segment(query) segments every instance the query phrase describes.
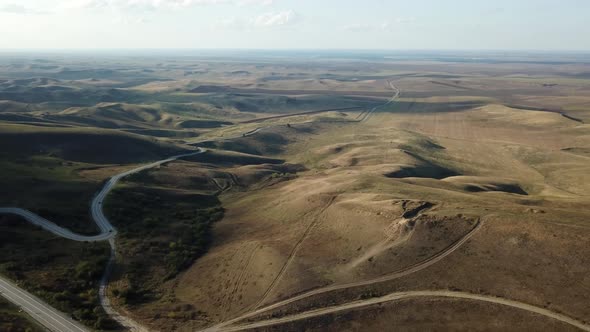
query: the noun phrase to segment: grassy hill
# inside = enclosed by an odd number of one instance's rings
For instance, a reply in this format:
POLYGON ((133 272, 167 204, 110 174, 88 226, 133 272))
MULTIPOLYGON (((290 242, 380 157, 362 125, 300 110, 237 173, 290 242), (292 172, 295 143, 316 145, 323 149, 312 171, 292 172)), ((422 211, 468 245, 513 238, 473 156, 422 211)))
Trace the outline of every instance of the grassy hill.
POLYGON ((91 233, 96 232, 95 226, 88 216, 89 202, 101 186, 104 179, 132 166, 115 166, 142 163, 161 159, 187 151, 183 148, 167 143, 163 143, 137 135, 108 130, 69 128, 50 128, 22 125, 2 125, 0 129, 0 186, 12 189, 0 191, 0 206, 16 206, 29 209, 52 221, 80 232, 91 233), (99 174, 92 177, 85 176, 84 172, 92 169, 99 174))
POLYGON ((186 150, 171 144, 163 143, 137 135, 107 130, 71 128, 43 128, 25 125, 2 125, 0 129, 0 158, 4 160, 10 160, 38 155, 54 157, 69 161, 104 164, 117 163, 135 163, 155 160, 185 151, 186 150))

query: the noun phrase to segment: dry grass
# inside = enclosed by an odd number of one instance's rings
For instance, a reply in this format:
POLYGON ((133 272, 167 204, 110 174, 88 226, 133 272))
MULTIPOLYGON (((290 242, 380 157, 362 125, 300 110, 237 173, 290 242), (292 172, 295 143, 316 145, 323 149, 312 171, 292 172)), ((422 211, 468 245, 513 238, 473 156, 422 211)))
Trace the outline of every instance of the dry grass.
MULTIPOLYGON (((221 63, 184 59, 176 63, 144 65, 153 71, 136 81, 120 76, 88 82, 80 78, 67 84, 110 88, 109 84, 126 84, 102 96, 110 100, 118 95, 134 99, 102 104, 91 104, 61 112, 63 106, 0 102, 4 121, 25 122, 29 125, 2 124, 3 136, 11 139, 10 148, 37 150, 52 131, 69 132, 65 146, 92 134, 133 143, 140 154, 131 158, 119 150, 112 162, 137 162, 160 156, 168 150, 140 137, 112 131, 95 131, 93 126, 119 128, 147 135, 194 142, 238 136, 257 127, 268 127, 256 135, 205 144, 213 150, 190 161, 179 161, 142 174, 131 189, 147 187, 167 198, 163 207, 173 211, 175 193, 187 198, 182 207, 189 212, 197 194, 220 195, 226 217, 214 225, 211 249, 184 272, 169 280, 156 279, 146 282, 156 295, 150 301, 128 308, 133 316, 161 330, 195 329, 228 319, 264 305, 322 287, 379 279, 378 283, 319 293, 251 319, 261 319, 403 290, 454 289, 509 298, 543 307, 585 321, 589 320, 590 284, 587 278, 590 192, 590 126, 553 113, 510 108, 504 104, 563 111, 587 124, 590 82, 577 74, 588 71, 587 64, 442 63, 435 61, 305 63, 283 64, 221 63), (354 123, 358 111, 276 117, 329 105, 355 106, 389 97, 388 79, 403 91, 398 102, 377 111, 366 123, 354 123), (462 246, 422 270, 414 268, 439 257, 475 228, 476 233, 462 246), (88 128, 48 128, 50 119, 88 128), (270 116, 261 123, 240 124, 236 122, 270 116), (409 270, 413 273, 386 280, 385 276, 409 270), (415 206, 429 206, 414 216, 415 206)), ((385 330, 394 324, 401 329, 500 330, 568 329, 554 321, 492 305, 461 300, 423 299, 403 301, 276 327, 295 330, 385 330)), ((62 162, 51 156, 35 172, 63 183, 73 178, 97 186, 102 179, 126 167, 114 165, 74 165, 39 171, 50 163, 62 162)), ((99 153, 77 150, 76 159, 67 150, 47 151, 67 160, 96 161, 99 153)), ((40 85, 36 79, 2 84, 40 85)), ((152 266, 155 276, 163 275, 163 267, 152 266)), ((123 290, 127 281, 123 275, 116 287, 123 290)), ((138 212, 160 211, 153 206, 138 212)), ((88 189, 79 199, 88 201, 88 189)), ((172 220, 175 216, 165 215, 160 220, 172 220)))
MULTIPOLYGON (((586 126, 550 113, 517 110, 493 105, 460 112, 379 113, 364 125, 312 124, 307 132, 292 133, 285 128, 276 128, 273 133, 288 137, 289 144, 278 154, 284 159, 306 165, 310 170, 291 181, 247 193, 229 193, 222 197, 227 216, 213 228, 215 241, 211 251, 179 278, 175 296, 202 309, 208 321, 221 321, 251 310, 258 305, 271 303, 314 288, 375 278, 412 266, 435 256, 471 230, 475 219, 480 218, 485 224, 472 240, 438 264, 398 280, 326 294, 299 301, 291 311, 353 299, 366 292, 378 293, 400 289, 457 289, 505 297, 552 308, 580 319, 590 316, 582 304, 590 300, 589 285, 582 272, 589 253, 583 245, 583 238, 588 236, 584 223, 586 206, 590 205, 585 196, 588 170, 587 158, 563 151, 567 146, 588 146, 586 126), (433 203, 434 207, 416 219, 409 236, 400 225, 404 209, 401 204, 406 199, 433 203), (407 176, 385 176, 401 170, 410 171, 407 176), (440 176, 439 168, 450 170, 453 174, 440 176)), ((433 312, 425 309, 415 314, 416 327, 435 323, 428 315, 433 312)), ((487 317, 488 305, 477 305, 476 317, 487 317)), ((510 321, 524 329, 533 327, 515 316, 510 321)), ((466 330, 475 323, 466 321, 453 327, 466 330)), ((466 304, 460 301, 449 307, 457 310, 466 304)), ((202 320, 185 326, 200 326, 202 320)))

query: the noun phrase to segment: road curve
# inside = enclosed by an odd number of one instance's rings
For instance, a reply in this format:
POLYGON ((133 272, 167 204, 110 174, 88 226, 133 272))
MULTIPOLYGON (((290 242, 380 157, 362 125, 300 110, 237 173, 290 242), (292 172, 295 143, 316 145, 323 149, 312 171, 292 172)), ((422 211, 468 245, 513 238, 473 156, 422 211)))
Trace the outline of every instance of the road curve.
POLYGON ((445 249, 437 254, 419 263, 409 267, 377 278, 348 283, 329 286, 309 291, 301 294, 272 304, 252 311, 243 315, 216 325, 206 329, 203 331, 224 331, 223 327, 228 326, 243 320, 260 314, 270 310, 276 309, 303 299, 322 294, 334 291, 370 285, 394 280, 414 273, 424 269, 440 261, 458 249, 474 235, 482 226, 482 221, 478 220, 476 225, 467 234, 445 249))
POLYGON ((35 296, 21 289, 10 281, 0 276, 0 292, 2 296, 11 302, 17 305, 25 312, 42 325, 49 330, 55 332, 89 332, 90 330, 81 324, 74 321, 69 317, 43 302, 35 296))
POLYGON ((102 234, 113 234, 106 239, 113 238, 116 234, 116 230, 104 214, 103 207, 104 200, 108 194, 122 178, 142 171, 148 169, 160 166, 160 165, 185 157, 187 157, 203 153, 205 150, 198 147, 198 151, 174 156, 169 158, 148 164, 133 169, 114 176, 109 179, 99 193, 93 198, 91 205, 91 212, 92 218, 99 228, 102 234))
POLYGON ((81 242, 94 242, 110 240, 115 237, 117 233, 115 228, 104 214, 103 209, 104 200, 108 194, 122 178, 141 171, 159 166, 166 163, 185 157, 191 156, 205 152, 205 150, 200 148, 197 152, 188 153, 175 156, 136 168, 114 176, 109 179, 101 190, 94 198, 91 203, 91 212, 92 218, 100 229, 100 234, 90 236, 77 234, 25 209, 13 207, 6 207, 0 208, 0 214, 11 214, 21 216, 29 222, 42 228, 58 236, 71 240, 81 242))
POLYGON ((0 214, 10 214, 19 216, 25 219, 29 222, 46 230, 56 235, 70 240, 82 242, 82 241, 91 242, 105 241, 113 237, 116 234, 107 232, 101 232, 100 234, 91 236, 82 235, 74 233, 70 230, 57 225, 27 210, 19 208, 7 207, 9 208, 0 208, 0 214))
MULTIPOLYGON (((29 222, 42 228, 56 235, 70 240, 82 242, 95 242, 108 240, 111 248, 110 258, 100 283, 99 294, 100 303, 106 313, 123 326, 132 331, 148 331, 144 327, 130 319, 118 314, 111 306, 107 294, 107 289, 111 271, 115 260, 116 250, 114 238, 118 232, 104 214, 103 207, 104 200, 108 194, 122 178, 141 171, 159 166, 178 159, 204 153, 205 149, 199 147, 197 151, 178 155, 162 160, 141 166, 111 177, 91 202, 91 214, 100 231, 99 235, 89 236, 77 234, 24 209, 13 207, 0 208, 0 214, 11 214, 20 216, 29 222)), ((63 331, 67 332, 74 331, 89 331, 62 313, 0 276, 0 290, 3 297, 20 307, 34 319, 49 330, 58 332, 63 331)))
POLYGON ((554 312, 544 308, 517 301, 491 296, 482 295, 463 292, 440 290, 427 290, 423 291, 416 291, 398 292, 379 297, 344 304, 330 307, 317 309, 289 316, 228 327, 217 330, 226 332, 247 330, 250 329, 267 327, 320 316, 345 311, 352 310, 368 306, 399 300, 424 297, 439 297, 478 301, 507 306, 551 318, 578 328, 584 331, 590 331, 590 325, 584 323, 568 316, 554 312))

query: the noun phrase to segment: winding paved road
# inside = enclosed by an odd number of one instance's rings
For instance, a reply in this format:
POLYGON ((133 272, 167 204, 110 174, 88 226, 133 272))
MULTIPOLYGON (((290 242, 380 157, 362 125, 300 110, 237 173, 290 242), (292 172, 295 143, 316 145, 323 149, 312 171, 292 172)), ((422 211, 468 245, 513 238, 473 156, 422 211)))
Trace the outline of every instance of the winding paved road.
MULTIPOLYGON (((86 242, 109 241, 111 248, 110 258, 100 283, 99 294, 100 302, 106 313, 123 326, 132 331, 148 331, 144 327, 130 319, 119 314, 111 306, 107 294, 108 281, 115 260, 116 250, 114 238, 118 232, 103 213, 103 203, 108 194, 122 178, 178 159, 204 153, 206 149, 198 148, 198 151, 178 155, 152 163, 141 166, 114 176, 107 181, 101 190, 94 198, 91 203, 91 212, 92 218, 100 230, 99 235, 89 236, 77 234, 27 210, 13 207, 0 208, 0 214, 11 214, 21 216, 29 222, 42 228, 56 235, 73 241, 86 242)), ((6 279, 0 276, 0 290, 3 297, 17 305, 34 319, 49 330, 58 332, 83 331, 89 331, 88 329, 70 319, 67 315, 50 306, 6 279)))
MULTIPOLYGON (((42 228, 56 235, 73 241, 88 242, 109 241, 111 248, 110 258, 100 283, 99 294, 100 302, 105 312, 122 325, 132 331, 148 331, 144 327, 114 310, 107 295, 107 288, 110 275, 116 256, 115 238, 117 234, 116 228, 112 225, 104 214, 103 209, 104 200, 108 194, 122 178, 147 169, 153 168, 180 158, 191 156, 205 152, 205 149, 198 148, 198 151, 175 156, 159 161, 141 166, 114 176, 107 181, 91 202, 91 212, 92 218, 100 230, 100 234, 91 236, 77 234, 25 209, 14 207, 6 207, 0 208, 0 214, 11 214, 20 216, 29 222, 42 228)), ((0 295, 19 306, 41 324, 52 331, 87 331, 87 329, 68 318, 65 314, 50 306, 4 278, 0 278, 2 291, 0 295), (52 321, 74 324, 67 328, 63 325, 51 325, 52 321), (43 308, 42 312, 37 309, 43 308)), ((234 136, 217 138, 213 140, 228 140, 255 135, 266 127, 258 127, 245 133, 234 136)), ((397 92, 384 106, 394 101, 399 95, 399 90, 389 81, 390 86, 397 92)), ((360 121, 364 122, 379 107, 375 107, 367 112, 360 121)), ((202 140, 191 144, 203 143, 202 140)))
POLYGON ((91 236, 82 235, 74 233, 70 230, 57 225, 27 210, 19 208, 0 208, 0 214, 10 214, 17 215, 25 219, 29 222, 42 228, 58 236, 71 240, 81 242, 85 241, 88 242, 92 242, 105 241, 115 236, 116 232, 102 231, 100 234, 91 236))
POLYGON ((54 332, 84 332, 89 331, 89 329, 48 305, 37 297, 23 290, 7 279, 0 277, 0 294, 9 301, 17 305, 25 312, 47 329, 54 332))

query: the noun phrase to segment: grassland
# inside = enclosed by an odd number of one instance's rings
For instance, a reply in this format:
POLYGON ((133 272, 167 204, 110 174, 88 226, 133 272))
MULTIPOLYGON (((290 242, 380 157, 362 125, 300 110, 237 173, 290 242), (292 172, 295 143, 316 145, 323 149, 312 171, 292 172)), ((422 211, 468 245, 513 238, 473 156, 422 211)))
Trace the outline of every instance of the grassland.
POLYGON ((189 158, 190 160, 174 162, 155 169, 142 172, 130 177, 111 194, 105 204, 107 214, 119 231, 118 250, 121 257, 111 287, 111 291, 116 302, 143 321, 150 322, 159 328, 180 326, 188 321, 207 319, 199 308, 186 301, 181 300, 175 293, 175 280, 199 258, 205 255, 214 240, 212 232, 215 223, 223 218, 224 210, 217 196, 226 191, 242 191, 250 188, 271 185, 290 179, 287 175, 296 171, 298 166, 285 164, 281 160, 240 153, 210 150, 206 153, 189 158))
MULTIPOLYGON (((28 208, 58 223, 86 233, 96 231, 88 219, 88 202, 105 179, 134 165, 184 151, 189 145, 208 148, 206 153, 128 177, 108 198, 105 209, 119 231, 117 266, 110 290, 115 306, 146 325, 159 330, 195 330, 241 316, 274 303, 285 303, 239 321, 258 322, 406 291, 451 290, 520 301, 586 322, 590 321, 587 267, 588 208, 589 82, 583 75, 589 65, 578 62, 555 64, 501 61, 455 62, 373 59, 369 61, 312 61, 253 59, 227 63, 200 58, 122 60, 115 66, 105 61, 88 68, 83 59, 53 60, 41 66, 30 58, 20 68, 0 57, 0 178, 2 186, 13 189, 0 192, 0 204, 28 208), (389 81, 402 91, 396 102, 378 108, 362 122, 366 110, 384 103, 393 94, 389 81)), ((526 312, 513 311, 499 305, 458 299, 429 297, 398 301, 299 320, 267 329, 379 331, 395 325, 404 330, 442 329, 447 330, 567 330, 570 326, 526 312)), ((23 281, 23 285, 93 326, 105 317, 94 311, 97 274, 84 268, 103 264, 103 247, 63 243, 9 218, 2 221, 8 235, 3 247, 11 253, 1 266, 6 275, 23 281), (76 275, 76 291, 58 302, 64 271, 76 275), (33 269, 39 263, 46 281, 33 269), (44 250, 29 249, 42 242, 44 250)))
MULTIPOLYGON (((418 272, 361 286, 320 293, 279 308, 258 319, 282 316, 356 300, 366 295, 377 296, 391 292, 418 289, 451 289, 510 298, 566 313, 582 321, 590 314, 581 309, 590 295, 584 291, 586 283, 578 268, 587 264, 583 238, 587 236, 585 182, 588 160, 561 150, 570 145, 586 146, 588 127, 554 113, 527 112, 494 105, 457 111, 439 106, 437 111, 415 104, 416 112, 400 112, 399 106, 378 113, 364 125, 324 123, 304 124, 305 132, 279 126, 269 132, 287 142, 274 156, 305 165, 309 170, 294 180, 253 192, 228 194, 222 198, 227 216, 214 227, 215 246, 180 278, 177 293, 207 313, 212 320, 223 321, 258 307, 277 302, 308 291, 380 278, 426 262, 472 230, 476 219, 484 225, 469 242, 439 263, 418 272), (430 202, 433 206, 413 221, 413 227, 403 222, 410 202, 430 202), (579 286, 564 290, 562 284, 579 286), (211 286, 211 280, 216 280, 219 287, 211 286), (235 231, 236 225, 248 232, 235 231)), ((332 321, 320 319, 323 324, 300 322, 280 328, 341 326, 332 321)), ((422 307, 412 322, 427 322, 434 313, 422 307)), ((240 146, 257 146, 261 142, 255 136, 241 139, 240 146)), ((470 323, 444 322, 437 319, 438 326, 467 328, 470 323)), ((366 327, 369 321, 347 321, 346 326, 366 327)), ((460 310, 464 303, 452 300, 448 307, 460 310)), ((470 315, 486 315, 484 307, 472 310, 470 315)), ((518 319, 512 323, 528 326, 526 321, 518 319)))

